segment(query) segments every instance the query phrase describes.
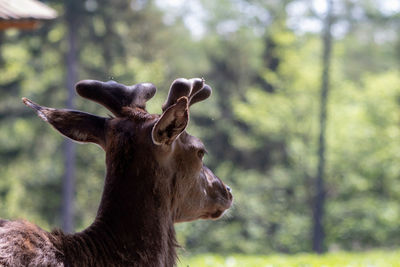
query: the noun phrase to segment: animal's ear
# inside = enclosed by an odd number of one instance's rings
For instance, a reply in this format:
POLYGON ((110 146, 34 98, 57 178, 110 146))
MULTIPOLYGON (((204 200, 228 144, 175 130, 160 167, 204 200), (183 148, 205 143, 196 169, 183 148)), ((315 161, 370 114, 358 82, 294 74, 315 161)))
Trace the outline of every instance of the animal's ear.
POLYGON ((106 118, 101 117, 83 112, 65 109, 58 109, 43 107, 26 98, 22 98, 24 104, 36 111, 39 117, 50 124, 63 135, 75 141, 82 142, 90 142, 98 144, 104 149, 105 147, 105 136, 106 118))
POLYGON ((172 144, 175 139, 184 131, 188 123, 189 119, 189 115, 188 98, 184 96, 178 99, 176 103, 165 110, 158 121, 153 127, 152 132, 152 139, 154 144, 159 145, 163 144, 168 145, 172 144))

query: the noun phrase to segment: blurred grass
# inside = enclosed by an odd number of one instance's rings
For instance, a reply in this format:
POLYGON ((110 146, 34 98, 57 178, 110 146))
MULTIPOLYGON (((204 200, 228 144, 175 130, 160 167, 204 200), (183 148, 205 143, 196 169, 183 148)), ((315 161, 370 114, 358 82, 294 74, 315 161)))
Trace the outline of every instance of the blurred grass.
POLYGON ((191 257, 181 256, 180 259, 179 267, 292 267, 365 267, 400 267, 400 250, 391 251, 377 250, 362 252, 338 252, 325 254, 320 256, 315 254, 278 255, 234 255, 222 256, 210 254, 197 255, 191 257))

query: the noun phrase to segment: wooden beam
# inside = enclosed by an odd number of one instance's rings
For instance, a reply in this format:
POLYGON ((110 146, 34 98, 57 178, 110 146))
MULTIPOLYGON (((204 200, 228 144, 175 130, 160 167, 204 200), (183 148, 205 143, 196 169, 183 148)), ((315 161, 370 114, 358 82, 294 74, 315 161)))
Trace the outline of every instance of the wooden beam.
POLYGON ((40 25, 40 21, 34 20, 0 20, 0 30, 7 30, 5 29, 15 28, 25 30, 31 30, 35 29, 40 25))

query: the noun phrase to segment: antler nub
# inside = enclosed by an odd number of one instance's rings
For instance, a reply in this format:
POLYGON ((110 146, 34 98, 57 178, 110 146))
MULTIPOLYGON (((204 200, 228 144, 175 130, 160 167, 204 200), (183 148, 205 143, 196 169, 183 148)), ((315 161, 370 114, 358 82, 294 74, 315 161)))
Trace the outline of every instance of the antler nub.
POLYGON ((205 84, 202 89, 192 96, 191 96, 190 100, 189 105, 190 106, 198 102, 202 101, 206 99, 211 95, 212 91, 211 87, 209 85, 205 84))
POLYGON ((166 101, 162 107, 163 112, 169 107, 176 103, 176 102, 180 97, 184 96, 188 97, 189 101, 189 106, 195 103, 203 100, 207 98, 211 95, 211 87, 205 84, 203 78, 193 78, 189 80, 183 78, 179 78, 174 81, 171 86, 169 92, 168 97, 166 101))
POLYGON ((123 85, 114 81, 103 82, 94 80, 84 80, 76 83, 76 90, 79 95, 83 97, 94 101, 104 106, 108 109, 115 115, 118 117, 123 117, 123 107, 136 107, 144 109, 146 102, 154 96, 156 92, 156 87, 150 83, 141 83, 130 86, 123 85))
POLYGON ((197 93, 197 92, 203 88, 205 80, 203 79, 205 78, 193 78, 191 79, 190 80, 190 81, 192 85, 192 89, 189 97, 191 97, 197 93))
POLYGON ((162 106, 162 110, 163 112, 169 107, 175 104, 178 99, 183 96, 184 96, 188 97, 191 91, 192 83, 188 80, 183 78, 179 78, 179 79, 174 80, 172 84, 171 85, 168 96, 166 101, 162 106))
POLYGON ((149 83, 140 83, 136 85, 135 84, 135 89, 133 91, 133 100, 131 104, 144 109, 147 101, 152 98, 155 94, 156 92, 156 88, 153 84, 149 83))

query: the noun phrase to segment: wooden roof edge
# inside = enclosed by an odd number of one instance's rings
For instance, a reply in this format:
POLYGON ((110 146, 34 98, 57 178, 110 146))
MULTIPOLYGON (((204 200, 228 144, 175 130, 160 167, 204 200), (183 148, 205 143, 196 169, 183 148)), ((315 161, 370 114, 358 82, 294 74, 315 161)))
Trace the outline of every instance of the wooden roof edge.
POLYGON ((57 11, 41 2, 34 0, 0 0, 0 20, 25 20, 29 19, 46 20, 55 19, 57 16, 57 11))

